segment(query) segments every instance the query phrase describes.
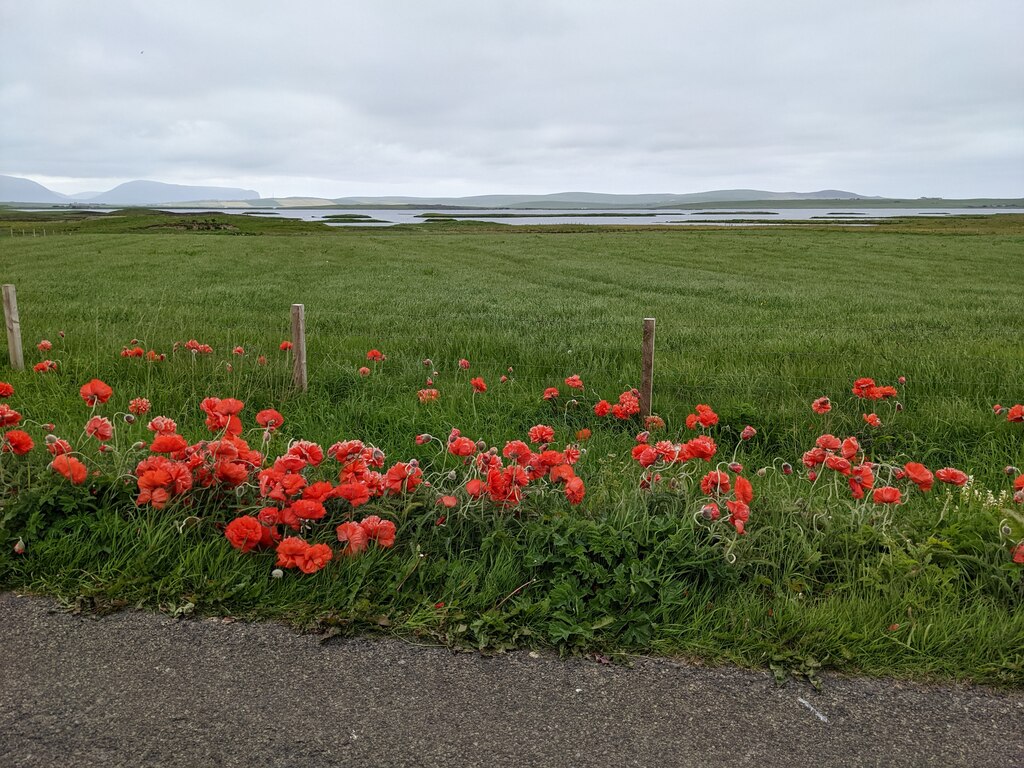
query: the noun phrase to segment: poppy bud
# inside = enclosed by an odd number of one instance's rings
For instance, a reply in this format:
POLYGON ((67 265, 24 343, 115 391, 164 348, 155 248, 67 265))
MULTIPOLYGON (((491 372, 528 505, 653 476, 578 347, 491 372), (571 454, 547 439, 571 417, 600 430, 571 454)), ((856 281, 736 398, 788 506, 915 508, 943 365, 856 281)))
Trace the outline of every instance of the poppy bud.
POLYGON ((426 381, 426 386, 431 387, 434 383, 432 378, 431 378, 427 378, 426 381))
POLYGON ((267 443, 271 442, 271 433, 269 429, 264 430, 262 437, 262 442, 267 443))
POLYGON ((457 471, 453 470, 449 472, 448 476, 448 480, 451 481, 455 481, 457 478, 457 471))
POLYGON ((13 548, 14 553, 19 555, 24 553, 26 548, 23 541, 20 537, 19 540, 15 544, 13 548))
POLYGON ((284 574, 283 570, 280 568, 274 568, 271 573, 272 578, 277 579, 281 579, 284 574))
POLYGON ((130 342, 130 345, 135 346, 133 345, 137 345, 141 342, 136 338, 133 338, 130 342))
POLYGON ((1016 491, 1013 497, 1014 502, 1018 504, 1024 504, 1024 490, 1016 491))
POLYGON ((1000 404, 995 404, 993 407, 993 411, 995 415, 1002 415, 1004 409, 1003 408, 1000 404))
POLYGON ((45 443, 48 445, 52 445, 56 443, 58 439, 55 434, 48 434, 45 438, 45 443))
POLYGON ((485 442, 482 440, 478 440, 476 444, 478 451, 484 451, 487 447, 485 442))
POLYGON ((123 416, 125 423, 132 424, 136 421, 136 417, 131 413, 127 413, 123 416))
POLYGON ((131 447, 132 450, 142 450, 146 448, 146 443, 142 441, 136 441, 131 447))
POLYGON ((529 465, 525 467, 525 471, 528 473, 532 473, 534 471, 534 467, 531 465, 529 465))
POLYGON ((1004 468, 1004 473, 1011 476, 1019 474, 1021 470, 1011 465, 1009 465, 1004 468))
POLYGON ((793 468, 791 464, 787 463, 782 463, 782 470, 783 474, 787 475, 791 475, 793 472, 793 468))
POLYGON ((808 472, 807 479, 811 482, 815 482, 817 478, 817 472, 812 470, 808 472))
POLYGON ((743 472, 743 465, 737 462, 733 462, 728 465, 728 469, 734 473, 739 474, 743 472))
POLYGON ((757 470, 757 476, 761 477, 765 477, 767 473, 767 469, 763 467, 757 470))
POLYGON ((432 362, 429 358, 422 360, 424 367, 431 368, 432 368, 432 362))
POLYGON ((51 432, 55 429, 55 425, 51 423, 46 423, 48 424, 43 424, 42 427, 45 431, 51 432))
POLYGON ((1002 535, 1009 536, 1012 532, 1011 528, 1007 525, 1003 525, 1000 530, 1002 535))
POLYGON ((578 401, 575 399, 571 399, 568 404, 572 406, 578 406, 578 401))
POLYGON ((509 374, 513 373, 513 367, 509 366, 507 370, 507 371, 509 374))
POLYGON ((491 456, 497 455, 498 451, 497 447, 491 447, 488 451, 489 455, 493 455, 491 456))
POLYGON ((898 383, 902 385, 906 383, 906 377, 904 376, 899 376, 898 379, 898 383))
POLYGON ((411 459, 408 463, 408 467, 411 469, 415 469, 419 467, 418 460, 416 459, 411 459))
POLYGON ((98 449, 101 453, 104 453, 111 452, 113 449, 109 446, 105 444, 101 444, 98 449))
POLYGON ((61 331, 58 331, 58 335, 60 338, 64 338, 65 337, 65 333, 63 330, 59 330, 61 331))
POLYGON ((756 434, 756 430, 752 426, 746 425, 742 431, 740 437, 743 440, 749 440, 753 438, 756 434))
POLYGON ((503 374, 500 378, 500 383, 505 383, 508 381, 508 377, 504 375, 503 374))
POLYGON ((895 411, 899 412, 903 411, 904 407, 903 406, 900 402, 896 402, 895 405, 895 411))
MULTIPOLYGON (((375 448, 372 453, 372 457, 375 462, 381 462, 385 460, 385 456, 384 452, 377 448, 375 448)), ((418 462, 414 460, 409 465, 414 467, 418 466, 418 462)))

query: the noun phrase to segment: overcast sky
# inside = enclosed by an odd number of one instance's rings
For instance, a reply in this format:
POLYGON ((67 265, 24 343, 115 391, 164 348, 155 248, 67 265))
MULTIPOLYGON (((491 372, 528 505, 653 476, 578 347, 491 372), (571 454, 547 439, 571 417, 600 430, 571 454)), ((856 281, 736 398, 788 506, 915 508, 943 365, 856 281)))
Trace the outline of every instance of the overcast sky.
POLYGON ((793 192, 830 188, 893 196, 1024 196, 1024 2, 1017 0, 710 1, 570 0, 350 2, 289 0, 94 2, 0 0, 0 173, 29 177, 63 193, 102 189, 134 178, 247 187, 269 195, 447 195, 573 191, 678 193, 737 187, 793 192))

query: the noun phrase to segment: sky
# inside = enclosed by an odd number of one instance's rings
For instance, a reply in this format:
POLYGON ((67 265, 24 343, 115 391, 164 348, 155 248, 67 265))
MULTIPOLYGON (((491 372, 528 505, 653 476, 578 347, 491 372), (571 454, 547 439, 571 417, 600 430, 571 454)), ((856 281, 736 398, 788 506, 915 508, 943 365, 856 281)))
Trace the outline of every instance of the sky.
POLYGON ((131 179, 252 188, 264 196, 455 195, 581 191, 617 193, 681 193, 730 188, 800 191, 831 189, 898 197, 1020 197, 1024 195, 1024 6, 1020 0, 715 1, 519 0, 512 2, 391 0, 387 2, 186 0, 85 2, 0 0, 0 174, 28 177, 62 193, 100 191, 131 179))

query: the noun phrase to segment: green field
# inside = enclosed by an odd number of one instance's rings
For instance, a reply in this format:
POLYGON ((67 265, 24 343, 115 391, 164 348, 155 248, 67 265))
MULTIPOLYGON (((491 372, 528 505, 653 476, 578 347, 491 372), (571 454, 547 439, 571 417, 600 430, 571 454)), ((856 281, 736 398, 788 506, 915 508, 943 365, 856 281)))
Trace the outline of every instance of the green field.
POLYGON ((715 439, 730 453, 744 424, 759 430, 739 456, 748 469, 798 459, 822 432, 857 436, 873 457, 965 469, 980 489, 1007 490, 1006 465, 1024 465, 1024 427, 993 416, 992 406, 1024 400, 1024 300, 1019 273, 1024 250, 1024 217, 1004 215, 894 222, 866 229, 832 225, 771 228, 518 227, 460 221, 363 230, 243 216, 134 214, 93 217, 11 214, 0 217, 0 281, 16 285, 29 364, 44 358, 33 344, 51 339, 57 374, 0 372, 16 388, 19 411, 77 435, 84 413, 77 386, 96 376, 111 384, 121 401, 143 394, 194 438, 202 433, 198 401, 209 395, 241 397, 249 416, 269 405, 282 410, 290 435, 320 442, 359 437, 384 449, 390 459, 431 458, 412 441, 419 432, 445 436, 452 427, 499 446, 543 422, 565 437, 586 426, 595 432, 579 468, 589 493, 582 508, 532 509, 522 515, 475 513, 435 526, 432 506, 391 511, 400 523, 396 550, 338 563, 315 577, 271 581, 269 556, 238 555, 211 526, 177 532, 184 510, 145 514, 119 502, 87 504, 73 514, 50 512, 52 527, 24 558, 0 555, 0 583, 116 602, 290 619, 307 626, 351 632, 379 625, 485 649, 536 643, 580 650, 682 653, 812 674, 819 664, 879 673, 951 676, 1020 683, 1024 678, 1023 568, 1013 565, 997 528, 1005 512, 968 494, 937 492, 902 507, 890 526, 862 516, 845 498, 807 500, 807 481, 771 475, 759 482, 748 535, 739 540, 733 565, 674 500, 636 492, 639 473, 628 457, 638 427, 598 422, 587 405, 638 384, 641 318, 658 318, 654 407, 677 439, 696 403, 710 403, 721 416, 715 439), (287 358, 277 347, 288 336, 290 304, 306 305, 310 391, 293 394, 287 358), (883 428, 869 431, 849 387, 861 375, 901 386, 902 413, 879 403, 883 428), (580 406, 544 402, 540 392, 577 372, 588 386, 580 406), (163 364, 121 359, 118 352, 134 338, 172 358, 163 364), (213 345, 216 354, 199 360, 171 345, 192 338, 213 345), (357 373, 371 347, 384 351, 387 361, 366 378, 357 373), (415 396, 433 370, 439 401, 421 406, 415 396), (810 402, 830 395, 836 408, 826 418, 810 412, 810 402), (484 376, 490 391, 472 396, 469 376, 484 376))

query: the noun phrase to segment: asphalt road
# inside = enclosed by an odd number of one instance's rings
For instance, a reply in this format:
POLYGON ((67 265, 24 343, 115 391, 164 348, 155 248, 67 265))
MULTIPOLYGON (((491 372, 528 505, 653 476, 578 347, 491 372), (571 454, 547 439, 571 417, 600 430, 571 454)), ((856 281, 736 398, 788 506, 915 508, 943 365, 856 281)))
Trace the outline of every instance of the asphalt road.
POLYGON ((147 766, 203 768, 210 766, 730 766, 1024 766, 1024 692, 826 676, 823 693, 797 682, 778 689, 768 673, 699 667, 643 658, 626 667, 521 652, 490 658, 384 639, 319 641, 274 624, 225 623, 219 620, 175 620, 149 613, 125 612, 99 619, 64 614, 49 600, 0 592, 0 766, 147 766))

